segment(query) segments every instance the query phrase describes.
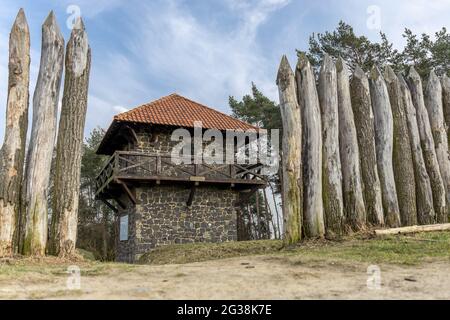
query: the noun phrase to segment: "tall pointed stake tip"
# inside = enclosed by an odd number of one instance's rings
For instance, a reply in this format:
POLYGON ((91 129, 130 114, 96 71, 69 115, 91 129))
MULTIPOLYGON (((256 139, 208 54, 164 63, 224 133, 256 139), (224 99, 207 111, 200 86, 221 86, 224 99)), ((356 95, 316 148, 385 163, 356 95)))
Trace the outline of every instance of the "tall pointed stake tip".
POLYGON ((333 64, 333 60, 329 54, 326 53, 325 52, 323 56, 322 67, 331 67, 333 64))
POLYGON ((15 20, 14 22, 14 26, 28 27, 28 25, 24 9, 22 8, 20 8, 17 15, 15 20))
POLYGON ((408 73, 408 77, 411 78, 416 79, 420 79, 420 76, 414 67, 415 66, 411 66, 408 73))
POLYGON ((307 56, 304 52, 301 52, 298 57, 297 69, 303 69, 309 66, 310 64, 309 60, 307 56))
POLYGON ((343 69, 347 70, 347 66, 345 61, 340 55, 337 59, 336 64, 336 68, 338 72, 341 72, 345 70, 343 69))
POLYGON ((383 76, 382 75, 380 68, 375 64, 374 64, 371 70, 370 74, 370 78, 374 80, 378 80, 378 79, 383 76))
POLYGON ((391 66, 387 65, 386 65, 384 69, 384 76, 385 80, 393 81, 397 80, 397 77, 394 71, 391 66))
POLYGON ((283 55, 281 60, 277 76, 277 84, 279 83, 280 79, 284 76, 292 74, 293 76, 293 72, 287 57, 286 55, 283 55))
POLYGON ((356 64, 354 69, 353 76, 355 78, 361 79, 366 77, 366 75, 363 69, 357 64, 356 64))
POLYGON ((429 78, 430 83, 431 81, 435 82, 439 82, 439 79, 434 69, 433 69, 430 71, 429 78))
POLYGON ((77 18, 76 18, 75 22, 73 26, 73 30, 83 30, 84 32, 85 28, 84 22, 81 16, 77 18))
POLYGON ((44 22, 44 25, 49 26, 53 25, 57 25, 56 18, 56 17, 53 10, 51 10, 44 22))

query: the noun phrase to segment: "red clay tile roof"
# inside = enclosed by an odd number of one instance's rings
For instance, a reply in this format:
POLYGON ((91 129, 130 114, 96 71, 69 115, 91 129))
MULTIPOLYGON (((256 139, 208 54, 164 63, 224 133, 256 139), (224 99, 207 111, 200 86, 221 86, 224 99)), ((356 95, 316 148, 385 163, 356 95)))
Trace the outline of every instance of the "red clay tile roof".
POLYGON ((195 121, 201 121, 203 128, 207 129, 230 130, 236 130, 241 129, 245 130, 252 129, 257 129, 257 127, 231 117, 225 114, 176 94, 172 94, 164 97, 121 114, 114 117, 114 120, 120 122, 130 122, 150 124, 165 125, 193 128, 195 121))

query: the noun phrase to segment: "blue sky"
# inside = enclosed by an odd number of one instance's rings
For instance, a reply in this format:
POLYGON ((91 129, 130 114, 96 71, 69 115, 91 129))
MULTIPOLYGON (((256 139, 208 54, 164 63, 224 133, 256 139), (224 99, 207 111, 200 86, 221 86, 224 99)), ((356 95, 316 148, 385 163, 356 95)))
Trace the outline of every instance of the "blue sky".
POLYGON ((450 0, 369 0, 318 0, 314 1, 288 0, 158 0, 151 1, 125 0, 3 0, 0 9, 0 139, 3 140, 7 89, 8 35, 18 9, 23 6, 30 26, 32 46, 31 56, 32 60, 30 92, 32 98, 39 66, 41 25, 49 11, 53 9, 67 42, 70 32, 65 23, 71 18, 73 8, 78 7, 85 22, 93 55, 86 133, 98 126, 107 127, 115 114, 165 95, 176 92, 220 110, 229 113, 228 96, 233 95, 239 98, 249 92, 252 81, 272 99, 277 100, 276 73, 281 55, 286 53, 291 61, 295 63, 295 49, 306 49, 310 33, 334 29, 340 19, 353 25, 357 33, 365 35, 372 39, 378 39, 379 26, 398 47, 403 47, 402 31, 406 26, 417 33, 427 32, 431 34, 444 26, 449 27, 450 0), (370 24, 374 7, 379 14, 378 26, 370 24))

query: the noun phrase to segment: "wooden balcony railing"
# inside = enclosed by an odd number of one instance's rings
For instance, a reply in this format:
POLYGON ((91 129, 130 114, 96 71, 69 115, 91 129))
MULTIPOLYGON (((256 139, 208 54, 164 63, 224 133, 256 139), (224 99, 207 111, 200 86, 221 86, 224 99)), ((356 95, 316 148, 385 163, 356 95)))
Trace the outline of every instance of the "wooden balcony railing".
POLYGON ((192 182, 218 184, 245 185, 258 185, 263 186, 267 183, 266 179, 260 172, 262 168, 261 164, 250 165, 228 164, 209 164, 205 163, 197 164, 176 164, 175 159, 169 154, 153 154, 136 152, 118 151, 108 161, 96 179, 96 194, 99 195, 111 184, 118 181, 125 181, 144 182, 153 181, 192 182))

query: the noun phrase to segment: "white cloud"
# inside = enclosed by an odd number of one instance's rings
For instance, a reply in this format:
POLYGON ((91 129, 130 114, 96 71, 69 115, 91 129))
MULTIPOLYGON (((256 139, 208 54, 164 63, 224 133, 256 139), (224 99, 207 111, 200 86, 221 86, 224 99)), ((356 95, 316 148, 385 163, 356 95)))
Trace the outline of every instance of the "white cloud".
POLYGON ((114 106, 113 109, 115 112, 120 113, 124 113, 130 110, 122 106, 114 106))
POLYGON ((228 95, 241 96, 249 91, 251 81, 255 81, 259 87, 269 91, 270 96, 276 92, 270 70, 272 66, 266 59, 255 41, 259 26, 267 20, 272 12, 286 5, 289 1, 283 0, 252 1, 254 5, 251 10, 240 10, 248 4, 235 1, 228 1, 230 7, 234 14, 239 14, 241 22, 230 31, 226 31, 204 23, 187 11, 181 9, 175 2, 155 13, 150 7, 146 11, 144 17, 136 27, 140 32, 137 37, 131 40, 130 47, 136 56, 141 56, 145 52, 143 65, 147 68, 148 73, 166 85, 172 85, 173 91, 183 91, 181 93, 217 108, 227 110, 228 95))

